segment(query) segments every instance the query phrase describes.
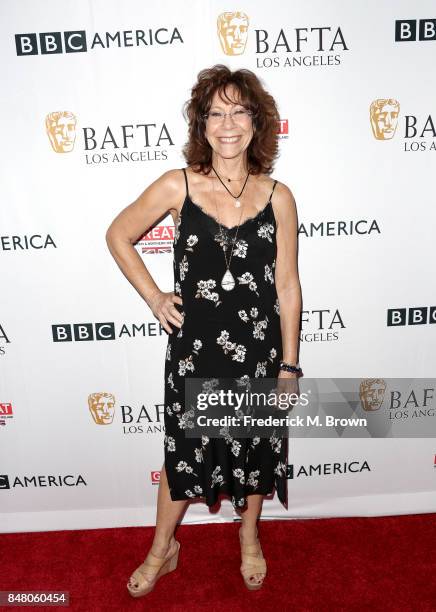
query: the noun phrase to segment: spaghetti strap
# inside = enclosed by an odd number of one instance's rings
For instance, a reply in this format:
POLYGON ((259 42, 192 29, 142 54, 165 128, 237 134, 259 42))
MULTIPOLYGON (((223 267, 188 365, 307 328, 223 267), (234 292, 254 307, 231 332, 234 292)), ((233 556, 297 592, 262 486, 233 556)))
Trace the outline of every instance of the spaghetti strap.
POLYGON ((188 182, 186 170, 185 168, 182 168, 184 174, 186 187, 186 195, 189 196, 188 182))
POLYGON ((272 197, 272 196, 274 192, 274 190, 278 181, 276 180, 275 179, 273 186, 269 199, 270 202, 272 197))

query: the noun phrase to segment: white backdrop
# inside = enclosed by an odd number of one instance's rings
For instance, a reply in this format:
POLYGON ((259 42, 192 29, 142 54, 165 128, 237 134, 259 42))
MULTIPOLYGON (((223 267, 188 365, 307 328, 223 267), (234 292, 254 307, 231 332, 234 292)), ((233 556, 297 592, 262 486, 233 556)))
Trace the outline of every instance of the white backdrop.
MULTIPOLYGON (((188 132, 181 110, 199 70, 217 63, 254 70, 277 101, 281 113, 280 154, 273 176, 291 187, 297 202, 300 227, 299 267, 303 294, 301 361, 306 377, 433 377, 435 336, 434 230, 436 219, 433 179, 436 150, 436 91, 434 65, 436 9, 430 0, 414 4, 401 0, 261 2, 257 0, 236 5, 210 0, 118 3, 114 0, 4 0, 0 5, 2 112, 0 251, 2 306, 0 312, 0 516, 3 531, 28 531, 154 524, 159 470, 163 461, 163 373, 167 334, 117 267, 106 246, 105 233, 112 219, 165 170, 186 165, 180 153, 188 132), (100 426, 93 420, 87 400, 94 392, 114 401, 113 422, 100 426), (428 317, 422 324, 388 325, 389 310, 421 307, 428 317), (228 18, 242 27, 227 31, 228 46, 221 47, 216 21, 223 12, 237 12, 228 18), (373 131, 370 119, 370 105, 376 100, 381 113, 373 131)), ((436 511, 435 439, 292 439, 288 458, 295 477, 289 480, 289 507, 286 512, 275 496, 264 503, 263 518, 282 518, 394 514, 436 511)), ((163 291, 173 290, 171 243, 174 229, 170 215, 136 246, 163 291)), ((229 499, 214 513, 201 503, 191 503, 183 522, 231 521, 234 517, 229 499)), ((430 436, 434 430, 434 408, 421 416, 430 436)))

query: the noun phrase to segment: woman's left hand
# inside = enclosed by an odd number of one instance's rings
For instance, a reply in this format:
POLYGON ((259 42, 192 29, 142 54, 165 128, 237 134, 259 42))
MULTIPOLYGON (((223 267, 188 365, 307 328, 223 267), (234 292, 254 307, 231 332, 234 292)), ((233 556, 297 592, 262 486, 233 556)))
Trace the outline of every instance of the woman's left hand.
MULTIPOLYGON (((286 408, 278 408, 284 410, 292 410, 294 406, 298 401, 299 391, 299 385, 297 373, 280 370, 278 375, 276 389, 276 393, 278 396, 282 393, 286 394, 287 398, 286 402, 287 404, 286 408)), ((285 400, 278 397, 278 401, 280 404, 285 400)))

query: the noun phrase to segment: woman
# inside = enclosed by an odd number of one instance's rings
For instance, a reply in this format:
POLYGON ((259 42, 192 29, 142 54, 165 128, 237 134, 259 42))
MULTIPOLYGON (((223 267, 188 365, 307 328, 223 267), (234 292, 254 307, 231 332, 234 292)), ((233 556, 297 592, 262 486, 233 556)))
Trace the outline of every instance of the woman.
POLYGON ((252 71, 242 69, 232 72, 223 64, 200 72, 184 110, 189 124, 189 138, 183 150, 188 168, 170 170, 160 177, 114 219, 106 234, 108 246, 119 267, 143 298, 169 335, 165 364, 165 458, 159 485, 156 528, 153 543, 145 561, 133 574, 128 583, 129 593, 136 598, 151 591, 159 577, 176 568, 180 545, 174 536, 175 528, 188 500, 194 497, 204 498, 208 506, 215 505, 220 494, 228 495, 241 518, 239 533, 242 559, 241 572, 248 589, 259 589, 266 574, 266 564, 258 538, 257 523, 261 511, 263 498, 275 488, 282 503, 287 505, 287 438, 234 438, 225 430, 220 437, 190 438, 186 436, 186 416, 183 412, 184 382, 187 377, 230 377, 240 381, 256 377, 295 378, 301 374, 297 361, 301 303, 301 292, 297 267, 297 215, 293 195, 286 185, 270 178, 278 146, 276 134, 279 116, 275 102, 252 71), (175 226, 174 251, 174 292, 161 292, 132 245, 150 227, 169 213, 173 215, 175 226))

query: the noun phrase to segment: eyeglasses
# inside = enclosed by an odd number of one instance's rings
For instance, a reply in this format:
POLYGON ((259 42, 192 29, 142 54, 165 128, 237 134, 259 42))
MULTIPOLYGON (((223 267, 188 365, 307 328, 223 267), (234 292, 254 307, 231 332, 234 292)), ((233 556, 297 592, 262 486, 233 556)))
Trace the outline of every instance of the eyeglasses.
POLYGON ((237 109, 229 113, 225 113, 221 111, 213 111, 205 114, 203 117, 211 123, 216 124, 220 123, 225 120, 225 118, 227 115, 231 117, 234 122, 239 123, 247 123, 253 115, 253 112, 247 109, 237 109))

